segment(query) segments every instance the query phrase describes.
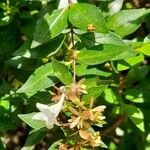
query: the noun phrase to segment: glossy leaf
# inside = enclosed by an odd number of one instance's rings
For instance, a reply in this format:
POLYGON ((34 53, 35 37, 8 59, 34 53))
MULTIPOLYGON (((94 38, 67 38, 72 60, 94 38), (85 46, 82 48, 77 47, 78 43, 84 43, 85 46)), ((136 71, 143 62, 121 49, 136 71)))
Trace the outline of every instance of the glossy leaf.
POLYGON ((126 46, 126 45, 121 38, 117 35, 111 32, 107 33, 103 34, 105 33, 87 33, 79 35, 80 38, 83 43, 89 47, 98 46, 96 45, 105 44, 111 44, 121 46, 126 46))
POLYGON ((92 77, 94 78, 87 78, 84 83, 85 84, 87 89, 94 87, 96 87, 98 84, 98 78, 96 77, 92 77))
POLYGON ((117 13, 113 15, 108 18, 107 23, 108 28, 118 34, 122 37, 123 37, 132 33, 137 30, 140 26, 143 20, 143 17, 150 13, 150 9, 133 9, 129 10, 124 10, 120 11, 117 13))
POLYGON ((59 144, 62 142, 60 140, 55 142, 47 149, 50 150, 58 150, 59 144))
POLYGON ((150 34, 148 34, 144 39, 144 43, 149 43, 150 41, 150 34))
POLYGON ((142 90, 143 89, 137 88, 133 88, 135 89, 127 89, 125 92, 125 97, 126 99, 136 103, 143 103, 144 101, 144 94, 142 90))
POLYGON ((87 90, 87 94, 83 95, 83 97, 82 97, 85 103, 85 104, 89 104, 92 97, 94 100, 99 96, 100 96, 103 91, 107 88, 107 85, 100 85, 98 86, 92 87, 88 89, 87 90))
POLYGON ((5 110, 9 110, 10 108, 10 104, 9 100, 0 100, 0 107, 4 108, 5 110))
POLYGON ((12 54, 15 56, 19 56, 27 58, 37 59, 48 58, 52 56, 57 53, 60 49, 63 43, 64 39, 65 36, 63 35, 59 35, 61 36, 58 36, 43 45, 40 46, 32 49, 30 48, 31 46, 32 39, 27 40, 17 51, 12 54))
POLYGON ((47 132, 46 131, 42 131, 40 128, 39 130, 35 130, 31 131, 30 132, 28 136, 24 146, 21 150, 26 149, 24 148, 28 149, 28 148, 37 144, 41 141, 39 140, 42 140, 45 136, 47 132))
POLYGON ((128 115, 128 116, 131 120, 140 130, 144 132, 145 131, 144 126, 144 118, 143 114, 140 109, 134 106, 130 105, 125 105, 124 110, 125 108, 125 110, 128 115))
POLYGON ((144 61, 144 57, 141 53, 141 55, 137 56, 127 59, 118 61, 117 68, 118 71, 126 70, 129 69, 129 68, 134 66, 138 64, 143 62, 144 61))
POLYGON ((32 70, 35 69, 35 60, 23 57, 19 56, 16 56, 12 58, 7 62, 10 66, 12 66, 18 69, 28 70, 32 70))
POLYGON ((33 41, 31 47, 33 48, 40 45, 41 44, 46 42, 60 34, 67 26, 67 17, 68 11, 66 7, 65 9, 61 9, 55 10, 52 12, 52 14, 47 13, 44 17, 39 20, 36 26, 35 31, 33 35, 33 41))
POLYGON ((17 90, 17 93, 24 93, 29 97, 30 97, 35 94, 39 91, 41 91, 49 87, 54 85, 53 81, 47 76, 53 75, 52 76, 54 75, 53 72, 52 64, 50 63, 45 65, 44 65, 39 68, 30 76, 26 82, 21 88, 17 90))
POLYGON ((69 71, 68 67, 58 61, 54 59, 52 59, 52 65, 54 73, 59 80, 66 85, 69 85, 72 81, 72 76, 70 72, 69 71))
POLYGON ((129 58, 134 56, 135 54, 135 52, 129 47, 110 45, 105 45, 100 47, 102 49, 96 50, 88 50, 84 48, 85 49, 82 49, 78 55, 78 62, 88 65, 93 65, 100 64, 107 61, 112 60, 116 60, 129 58))
POLYGON ((105 101, 107 101, 109 103, 114 104, 118 103, 117 100, 120 99, 119 94, 114 90, 110 88, 109 88, 105 89, 105 90, 102 95, 104 97, 105 101))
POLYGON ((36 113, 23 114, 19 114, 18 117, 31 127, 38 130, 39 129, 45 127, 44 122, 40 121, 34 120, 31 118, 37 113, 35 112, 36 113))
POLYGON ((75 4, 72 6, 71 7, 69 11, 69 20, 72 24, 74 26, 85 31, 87 30, 89 25, 92 24, 95 29, 96 32, 100 32, 105 33, 107 32, 107 30, 106 26, 105 21, 101 12, 99 8, 95 7, 94 5, 86 4, 82 3, 84 4, 78 3, 80 4, 75 4), (95 14, 92 16, 91 18, 91 14, 95 14))
POLYGON ((146 43, 144 44, 140 47, 135 50, 145 55, 150 56, 150 43, 146 43))
POLYGON ((150 69, 149 66, 145 66, 147 65, 143 66, 139 66, 135 67, 128 72, 126 79, 126 83, 128 84, 132 84, 136 82, 136 81, 140 81, 144 79, 148 73, 150 69))
POLYGON ((76 74, 77 76, 92 75, 102 76, 107 77, 111 75, 111 73, 102 71, 98 69, 93 67, 94 68, 88 68, 88 66, 84 65, 77 65, 76 68, 76 74))

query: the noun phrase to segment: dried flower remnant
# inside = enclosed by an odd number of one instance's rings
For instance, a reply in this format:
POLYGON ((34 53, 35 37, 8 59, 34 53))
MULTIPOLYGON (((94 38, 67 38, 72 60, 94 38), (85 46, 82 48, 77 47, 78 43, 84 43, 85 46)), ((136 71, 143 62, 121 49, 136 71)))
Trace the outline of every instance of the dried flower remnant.
POLYGON ((92 104, 89 108, 85 106, 81 106, 78 108, 77 106, 76 108, 70 107, 69 109, 72 114, 71 119, 68 120, 68 121, 70 124, 70 128, 74 128, 76 125, 78 129, 83 129, 81 128, 87 129, 93 124, 95 124, 99 126, 100 127, 102 127, 105 123, 104 118, 105 120, 105 116, 103 116, 103 111, 105 110, 106 106, 103 105, 95 107, 96 108, 91 108, 92 104))
POLYGON ((92 121, 95 123, 97 123, 102 127, 103 124, 105 124, 104 120, 106 117, 102 115, 104 114, 102 114, 106 107, 107 106, 102 105, 100 106, 98 106, 92 109, 91 110, 92 113, 94 117, 92 121))
POLYGON ((87 31, 90 32, 94 32, 96 29, 93 23, 89 24, 88 23, 87 31))
POLYGON ((100 127, 102 127, 105 123, 104 118, 105 120, 105 116, 103 116, 103 111, 105 110, 106 106, 103 105, 99 106, 93 107, 94 101, 92 97, 90 100, 90 104, 88 105, 83 102, 82 97, 83 94, 87 94, 86 87, 84 84, 85 79, 82 79, 78 82, 74 82, 69 86, 64 86, 58 89, 55 87, 57 89, 58 93, 54 96, 53 100, 57 101, 58 98, 60 98, 61 92, 65 94, 65 98, 66 100, 64 104, 64 107, 62 115, 59 119, 60 125, 62 129, 67 137, 66 141, 62 142, 59 146, 59 150, 81 150, 82 148, 97 147, 106 147, 106 145, 102 142, 101 137, 99 132, 95 132, 92 128, 92 125, 96 125, 100 127))
POLYGON ((82 146, 81 148, 81 145, 77 144, 71 147, 68 146, 70 145, 64 144, 60 144, 59 146, 59 150, 81 150, 82 146))
MULTIPOLYGON (((47 107, 46 108, 50 114, 44 114, 46 117, 46 119, 41 118, 38 120, 44 120, 46 123, 47 128, 52 128, 54 124, 58 125, 56 118, 58 115, 62 107, 62 104, 65 98, 66 100, 64 104, 63 114, 59 117, 59 125, 66 135, 67 137, 66 141, 62 142, 58 147, 59 150, 80 150, 83 148, 102 147, 106 147, 106 145, 102 142, 101 137, 99 132, 95 132, 92 128, 92 125, 97 125, 101 128, 105 123, 104 118, 105 120, 105 116, 103 116, 103 111, 105 110, 106 106, 102 105, 101 106, 93 107, 94 101, 91 97, 90 101, 90 105, 86 105, 82 99, 82 94, 87 94, 86 87, 84 84, 84 79, 82 79, 78 82, 74 82, 69 86, 64 86, 59 88, 55 87, 56 88, 58 92, 53 98, 56 102, 59 98, 60 100, 57 104, 47 107), (52 118, 52 113, 49 112, 53 112, 53 116, 52 118), (47 109, 50 109, 51 106, 51 111, 47 109), (64 97, 62 97, 63 95, 64 93, 64 97)), ((41 112, 39 113, 44 113, 39 109, 41 112)))
MULTIPOLYGON (((82 100, 81 94, 82 96, 83 92, 75 92, 76 97, 74 97, 75 99, 72 97, 71 101, 65 101, 67 102, 71 102, 68 104, 70 104, 68 108, 67 106, 68 112, 72 113, 71 114, 70 117, 68 120, 67 127, 69 132, 68 133, 69 138, 68 141, 72 139, 77 139, 77 140, 73 145, 71 142, 67 142, 67 146, 66 144, 67 149, 65 150, 80 150, 83 148, 102 147, 106 147, 104 148, 108 147, 102 142, 101 137, 99 132, 95 132, 92 128, 92 125, 96 125, 100 127, 102 127, 105 123, 104 118, 105 120, 105 116, 103 114, 104 109, 105 111, 106 106, 103 105, 94 107, 93 109, 93 105, 94 101, 91 97, 90 104, 86 106, 82 100), (72 134, 70 134, 70 131, 72 131, 72 134)), ((81 85, 79 83, 79 82, 77 84, 81 85)), ((69 95, 68 98, 70 98, 69 95)))
POLYGON ((68 150, 68 148, 66 147, 69 147, 65 144, 60 144, 59 146, 59 150, 68 150))
POLYGON ((78 100, 80 96, 80 95, 85 94, 87 94, 86 88, 87 87, 83 84, 85 79, 81 79, 78 83, 72 83, 69 89, 70 90, 66 90, 66 97, 74 103, 75 103, 75 104, 79 102, 79 100, 78 100))
POLYGON ((65 97, 65 95, 66 94, 62 93, 61 97, 58 103, 55 104, 50 106, 39 103, 36 104, 36 106, 39 110, 40 112, 36 114, 31 118, 35 120, 40 120, 45 122, 46 127, 49 129, 53 128, 53 126, 54 124, 59 125, 58 121, 57 123, 57 118, 62 108, 65 97))
POLYGON ((89 146, 94 147, 98 147, 98 146, 106 148, 107 147, 101 140, 100 133, 98 132, 93 132, 85 130, 81 130, 80 129, 79 134, 81 138, 81 142, 79 143, 85 147, 89 146))

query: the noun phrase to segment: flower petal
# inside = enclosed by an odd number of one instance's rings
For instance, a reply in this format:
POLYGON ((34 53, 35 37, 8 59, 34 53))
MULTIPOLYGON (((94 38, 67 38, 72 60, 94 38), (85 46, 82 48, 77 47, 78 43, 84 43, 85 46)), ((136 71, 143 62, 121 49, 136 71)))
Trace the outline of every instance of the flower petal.
POLYGON ((35 120, 47 121, 48 119, 46 115, 41 112, 40 112, 36 114, 31 118, 35 120))
POLYGON ((92 111, 98 111, 103 112, 106 107, 105 105, 100 105, 102 106, 98 106, 92 109, 92 111))
MULTIPOLYGON (((68 0, 60 0, 58 7, 58 9, 64 8, 68 6, 69 4, 68 0)), ((77 3, 77 0, 70 0, 71 4, 77 3)))
POLYGON ((44 110, 49 108, 47 105, 39 103, 36 103, 36 107, 40 110, 39 111, 43 112, 44 110))
POLYGON ((54 124, 47 124, 46 122, 46 126, 48 129, 52 129, 54 124))
POLYGON ((81 130, 79 132, 80 137, 84 139, 85 140, 91 139, 90 138, 90 134, 87 132, 89 131, 81 130))
POLYGON ((53 105, 49 106, 49 109, 54 115, 56 118, 58 116, 62 108, 63 103, 65 98, 65 94, 63 93, 61 96, 61 97, 58 103, 53 105))
POLYGON ((70 125, 70 127, 71 129, 75 127, 79 122, 81 117, 77 117, 77 118, 73 120, 73 121, 70 125))
POLYGON ((32 119, 38 120, 45 121, 45 124, 48 129, 54 128, 53 127, 54 124, 59 125, 59 123, 58 123, 56 118, 60 112, 65 98, 65 94, 63 93, 61 96, 60 101, 57 103, 53 105, 49 106, 39 103, 36 104, 36 107, 42 112, 40 112, 35 115, 34 115, 32 119))

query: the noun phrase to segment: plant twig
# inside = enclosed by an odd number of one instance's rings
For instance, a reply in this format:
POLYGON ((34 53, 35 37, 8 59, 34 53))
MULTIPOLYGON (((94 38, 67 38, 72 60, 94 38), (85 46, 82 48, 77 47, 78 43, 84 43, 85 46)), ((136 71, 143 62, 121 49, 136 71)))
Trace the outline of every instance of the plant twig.
POLYGON ((127 114, 124 113, 124 114, 118 116, 114 122, 107 128, 100 131, 100 135, 102 136, 106 136, 110 134, 119 126, 127 120, 127 114))
POLYGON ((71 39, 73 52, 73 82, 76 83, 76 64, 75 51, 74 37, 74 33, 73 28, 72 26, 70 31, 71 35, 71 39))

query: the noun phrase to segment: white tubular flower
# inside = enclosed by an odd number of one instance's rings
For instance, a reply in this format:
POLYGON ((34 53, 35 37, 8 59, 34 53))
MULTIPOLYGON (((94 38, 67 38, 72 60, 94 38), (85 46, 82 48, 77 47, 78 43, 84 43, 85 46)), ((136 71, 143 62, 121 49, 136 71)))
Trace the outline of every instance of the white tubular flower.
POLYGON ((69 4, 73 4, 77 3, 77 0, 60 0, 58 7, 58 9, 64 8, 68 6, 69 4))
POLYGON ((33 116, 32 119, 37 120, 45 121, 45 124, 48 129, 54 128, 53 127, 54 124, 59 125, 57 121, 57 119, 56 119, 60 112, 62 108, 65 97, 65 96, 64 92, 61 96, 61 97, 58 103, 55 104, 50 106, 44 105, 46 104, 37 103, 36 106, 39 110, 40 112, 33 116))

